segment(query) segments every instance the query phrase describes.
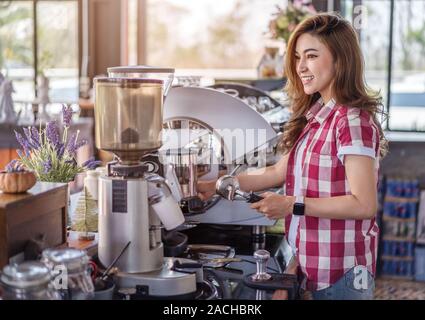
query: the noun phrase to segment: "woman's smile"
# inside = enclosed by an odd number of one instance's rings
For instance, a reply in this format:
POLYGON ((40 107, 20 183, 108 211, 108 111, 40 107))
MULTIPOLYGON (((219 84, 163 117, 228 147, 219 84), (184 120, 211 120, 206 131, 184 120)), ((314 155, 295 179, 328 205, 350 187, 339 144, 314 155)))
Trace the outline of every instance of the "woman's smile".
POLYGON ((310 76, 301 76, 301 79, 304 86, 311 84, 312 80, 313 82, 314 76, 312 75, 310 76))

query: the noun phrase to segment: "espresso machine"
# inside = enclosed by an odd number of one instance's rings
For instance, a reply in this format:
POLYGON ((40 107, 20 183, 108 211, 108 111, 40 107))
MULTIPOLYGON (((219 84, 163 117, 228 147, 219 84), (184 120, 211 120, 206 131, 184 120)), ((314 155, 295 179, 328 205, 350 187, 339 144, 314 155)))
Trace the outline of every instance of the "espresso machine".
MULTIPOLYGON (((195 179, 199 181, 217 179, 224 175, 234 175, 245 170, 261 168, 274 163, 281 157, 276 154, 276 146, 280 137, 264 117, 242 100, 224 92, 209 88, 197 87, 172 87, 164 105, 164 126, 167 136, 159 152, 165 153, 169 150, 196 150, 197 159, 194 174, 190 175, 192 179, 184 179, 190 181, 195 179)), ((229 225, 241 225, 260 226, 263 233, 266 226, 274 225, 275 221, 268 219, 250 207, 250 203, 257 199, 256 195, 250 193, 246 195, 238 192, 232 198, 224 197, 233 201, 221 201, 220 193, 214 196, 212 200, 204 204, 204 212, 200 214, 193 213, 189 220, 198 221, 202 224, 229 225)), ((180 181, 182 175, 177 174, 177 178, 165 175, 167 181, 180 181)), ((176 199, 180 199, 179 193, 172 189, 176 199)), ((168 162, 173 165, 176 161, 168 157, 168 162)))
POLYGON ((100 77, 94 79, 95 93, 96 146, 100 149, 111 152, 115 155, 115 160, 107 165, 107 172, 99 178, 99 230, 98 253, 100 262, 106 267, 114 263, 119 271, 115 276, 118 292, 125 298, 180 297, 191 298, 197 291, 197 283, 202 282, 202 269, 196 268, 190 272, 181 272, 183 266, 192 260, 173 258, 164 258, 164 248, 161 237, 161 229, 173 230, 184 222, 185 218, 165 179, 158 174, 152 172, 142 159, 146 155, 159 149, 162 145, 163 103, 172 82, 174 73, 174 69, 144 67, 120 67, 108 68, 108 77, 100 77))

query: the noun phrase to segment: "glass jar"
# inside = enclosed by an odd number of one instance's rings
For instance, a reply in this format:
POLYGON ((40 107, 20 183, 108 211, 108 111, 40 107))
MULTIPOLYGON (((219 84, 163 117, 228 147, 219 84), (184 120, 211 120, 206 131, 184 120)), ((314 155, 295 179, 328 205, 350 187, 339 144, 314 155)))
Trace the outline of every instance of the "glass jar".
POLYGON ((64 249, 48 249, 43 251, 42 256, 42 261, 53 274, 53 285, 55 289, 59 291, 64 300, 89 300, 94 298, 94 285, 89 271, 90 267, 89 263, 90 261, 86 251, 72 248, 66 248, 64 249))
POLYGON ((15 264, 4 267, 0 280, 0 285, 3 292, 1 298, 4 300, 60 300, 61 298, 59 292, 55 291, 51 284, 51 274, 49 269, 42 263, 34 261, 29 261, 19 264, 15 264))

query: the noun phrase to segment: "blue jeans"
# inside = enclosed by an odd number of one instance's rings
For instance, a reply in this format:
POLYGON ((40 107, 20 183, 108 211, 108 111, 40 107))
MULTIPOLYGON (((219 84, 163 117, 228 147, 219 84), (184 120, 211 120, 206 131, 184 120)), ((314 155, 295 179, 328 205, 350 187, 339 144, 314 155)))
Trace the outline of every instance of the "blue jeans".
POLYGON ((373 299, 375 287, 374 277, 367 270, 367 284, 361 284, 359 288, 358 280, 356 283, 356 275, 353 268, 348 271, 335 283, 331 286, 327 288, 313 292, 312 293, 314 300, 369 300, 373 299))

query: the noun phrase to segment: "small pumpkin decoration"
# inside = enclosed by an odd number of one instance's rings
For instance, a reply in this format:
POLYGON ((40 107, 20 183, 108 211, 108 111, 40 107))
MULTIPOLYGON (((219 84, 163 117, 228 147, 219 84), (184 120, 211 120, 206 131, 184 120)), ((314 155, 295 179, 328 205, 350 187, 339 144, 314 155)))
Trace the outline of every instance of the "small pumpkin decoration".
POLYGON ((10 172, 2 171, 0 174, 0 190, 6 193, 22 193, 26 191, 34 186, 36 182, 35 174, 29 171, 15 172, 10 172))
POLYGON ((25 192, 34 186, 36 182, 36 177, 34 173, 29 171, 24 170, 17 160, 13 160, 6 166, 5 170, 0 172, 0 190, 6 193, 21 193, 25 192))

